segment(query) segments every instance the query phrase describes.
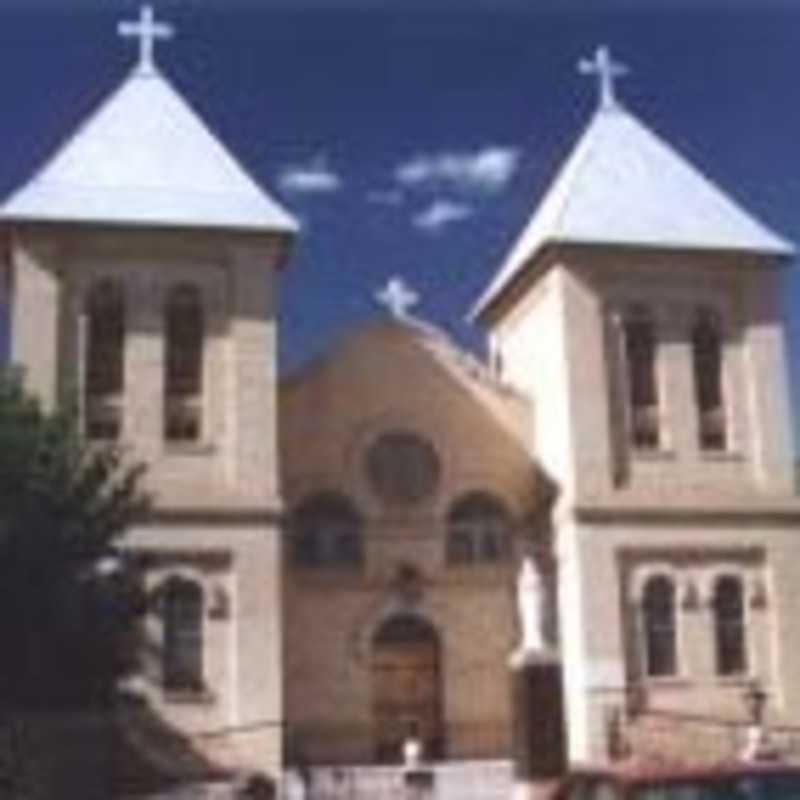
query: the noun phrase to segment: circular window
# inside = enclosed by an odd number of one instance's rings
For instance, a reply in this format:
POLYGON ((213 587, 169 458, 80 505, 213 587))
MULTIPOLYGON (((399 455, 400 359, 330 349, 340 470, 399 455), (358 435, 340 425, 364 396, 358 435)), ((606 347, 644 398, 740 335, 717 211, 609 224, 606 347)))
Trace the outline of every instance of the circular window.
POLYGON ((387 503, 408 504, 419 502, 432 494, 437 487, 440 471, 439 459, 433 447, 428 441, 413 433, 402 431, 395 431, 381 435, 368 451, 366 462, 367 475, 376 494, 387 503))

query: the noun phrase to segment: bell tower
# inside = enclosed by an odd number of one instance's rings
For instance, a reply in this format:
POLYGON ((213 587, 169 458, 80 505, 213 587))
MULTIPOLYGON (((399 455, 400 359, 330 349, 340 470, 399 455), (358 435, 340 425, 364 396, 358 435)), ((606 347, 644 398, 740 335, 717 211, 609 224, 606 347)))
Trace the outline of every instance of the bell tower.
MULTIPOLYGON (((794 253, 791 245, 749 214, 625 108, 616 96, 616 80, 629 72, 601 47, 592 59, 579 62, 579 72, 598 78, 599 107, 472 313, 488 330, 491 351, 503 366, 503 377, 530 397, 534 413, 527 444, 533 456, 559 487, 553 522, 558 559, 560 628, 570 755, 572 760, 604 759, 608 743, 607 719, 626 704, 630 688, 642 689, 642 666, 635 656, 636 603, 629 576, 631 558, 650 569, 669 563, 676 574, 697 555, 723 563, 755 539, 751 510, 790 504, 794 482, 785 349, 778 302, 780 271, 794 253)), ((769 546, 759 539, 758 554, 769 546)))
POLYGON ((580 72, 598 78, 599 102, 597 111, 473 313, 488 328, 492 350, 505 366, 507 379, 524 387, 535 401, 537 426, 532 434, 539 457, 566 494, 581 502, 622 494, 663 492, 673 500, 676 493, 753 492, 766 495, 785 495, 794 485, 783 332, 777 302, 781 269, 793 252, 792 247, 741 208, 624 107, 616 96, 615 81, 629 71, 601 47, 593 59, 580 61, 580 72))
POLYGON ((159 656, 144 666, 137 685, 168 723, 190 736, 195 729, 235 728, 248 732, 224 742, 224 755, 204 753, 224 765, 276 771, 280 763, 281 682, 280 497, 276 439, 276 281, 297 229, 295 221, 254 182, 155 64, 154 46, 174 33, 145 6, 138 21, 121 23, 119 35, 138 40, 138 60, 131 73, 28 182, 8 197, 0 212, 9 237, 13 288, 12 359, 24 367, 28 386, 47 405, 77 401, 86 438, 117 442, 148 465, 146 480, 155 502, 151 521, 130 533, 127 543, 154 600, 146 625, 159 656))

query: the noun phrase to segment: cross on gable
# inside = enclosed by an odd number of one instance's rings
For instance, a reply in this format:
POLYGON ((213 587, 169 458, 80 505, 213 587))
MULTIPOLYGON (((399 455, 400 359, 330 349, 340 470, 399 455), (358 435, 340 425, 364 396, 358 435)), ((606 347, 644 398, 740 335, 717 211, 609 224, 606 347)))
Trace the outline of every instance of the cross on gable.
POLYGON ((584 75, 596 75, 598 83, 600 107, 604 109, 616 107, 615 84, 615 79, 629 73, 629 69, 624 65, 614 61, 609 49, 606 45, 598 47, 592 59, 581 59, 578 64, 578 71, 584 75))
POLYGON ((124 38, 139 38, 139 62, 136 69, 143 74, 151 74, 154 70, 154 44, 159 39, 164 40, 172 38, 174 34, 173 26, 155 20, 152 6, 144 5, 141 9, 138 21, 123 21, 118 24, 118 34, 124 38))
POLYGON ((407 319, 411 308, 419 302, 419 295, 404 282, 402 278, 395 276, 388 280, 386 285, 374 294, 377 301, 386 307, 394 319, 407 319))

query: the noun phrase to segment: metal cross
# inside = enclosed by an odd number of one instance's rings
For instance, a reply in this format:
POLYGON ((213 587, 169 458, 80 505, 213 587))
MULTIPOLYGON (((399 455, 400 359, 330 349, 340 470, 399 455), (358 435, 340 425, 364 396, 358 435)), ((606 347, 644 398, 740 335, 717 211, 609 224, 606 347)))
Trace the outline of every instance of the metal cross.
POLYGON ((387 307, 392 316, 396 319, 407 319, 411 308, 419 302, 419 295, 404 282, 402 278, 395 276, 388 280, 386 286, 375 293, 376 300, 387 307))
POLYGON ((615 62, 608 47, 606 45, 598 47, 592 59, 581 59, 578 64, 578 70, 582 75, 597 75, 600 98, 600 108, 607 109, 616 107, 615 84, 615 79, 629 73, 629 69, 625 65, 615 62))
POLYGON ((139 62, 136 70, 143 74, 151 74, 154 70, 154 44, 159 39, 165 40, 174 37, 174 28, 170 25, 155 21, 152 6, 145 5, 141 7, 139 21, 123 21, 118 24, 118 34, 124 38, 139 38, 139 62))

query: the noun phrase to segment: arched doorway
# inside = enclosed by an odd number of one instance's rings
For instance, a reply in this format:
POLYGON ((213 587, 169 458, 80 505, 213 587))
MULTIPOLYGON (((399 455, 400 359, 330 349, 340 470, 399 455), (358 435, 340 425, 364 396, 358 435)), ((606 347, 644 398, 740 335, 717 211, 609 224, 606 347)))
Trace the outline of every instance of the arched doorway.
POLYGON ((415 614, 400 614, 390 618, 380 627, 373 639, 372 670, 375 755, 379 762, 400 761, 403 741, 413 729, 423 742, 425 755, 434 758, 443 756, 442 710, 440 673, 441 659, 441 648, 438 634, 428 622, 415 614))

